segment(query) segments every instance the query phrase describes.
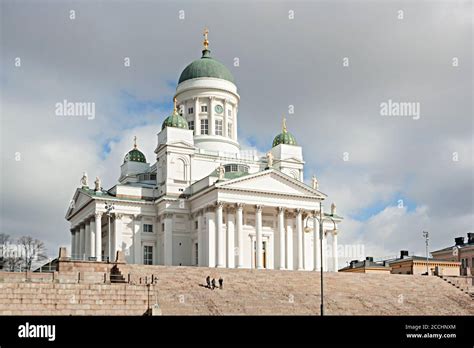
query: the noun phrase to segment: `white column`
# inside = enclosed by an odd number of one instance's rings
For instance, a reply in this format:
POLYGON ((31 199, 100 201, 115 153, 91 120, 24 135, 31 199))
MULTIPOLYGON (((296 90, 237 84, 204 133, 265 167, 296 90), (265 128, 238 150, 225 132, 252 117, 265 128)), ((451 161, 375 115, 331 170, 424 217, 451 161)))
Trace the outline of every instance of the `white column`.
POLYGON ((227 208, 227 229, 226 244, 227 266, 229 268, 235 268, 235 254, 234 249, 235 227, 235 220, 234 209, 232 206, 231 208, 227 208))
POLYGON ((101 223, 102 213, 100 212, 96 212, 95 215, 95 219, 96 233, 95 238, 96 236, 95 247, 96 250, 95 253, 97 261, 102 261, 102 236, 101 223))
POLYGON ((286 223, 287 227, 286 242, 286 269, 290 270, 294 270, 293 259, 293 218, 292 214, 288 214, 286 223))
POLYGON ((313 243, 314 267, 314 271, 320 271, 321 264, 320 243, 320 241, 319 222, 316 215, 320 213, 316 211, 314 211, 313 222, 313 243))
POLYGON ((116 259, 117 251, 122 251, 122 214, 115 213, 114 225, 114 229, 113 227, 114 233, 114 237, 113 248, 112 259, 113 263, 116 259))
POLYGON ((236 219, 237 247, 237 268, 243 268, 243 204, 237 204, 236 219))
POLYGON ((228 137, 228 121, 229 121, 227 109, 227 101, 225 98, 223 101, 223 110, 224 108, 223 117, 224 120, 223 125, 223 136, 228 137))
POLYGON ((223 205, 222 201, 217 203, 216 212, 216 235, 217 263, 217 267, 225 267, 225 251, 223 229, 222 219, 223 215, 222 214, 223 205))
POLYGON ((238 112, 236 105, 233 105, 232 115, 233 129, 233 140, 237 141, 237 110, 238 112))
POLYGON ((322 232, 323 240, 323 246, 322 255, 323 271, 326 272, 327 272, 328 268, 327 267, 327 237, 326 232, 323 224, 323 234, 322 232))
POLYGON ((79 259, 83 259, 84 258, 85 250, 85 224, 81 224, 80 231, 80 239, 79 256, 78 254, 79 259))
POLYGON ((173 265, 172 264, 173 257, 172 256, 173 241, 172 240, 172 230, 173 218, 172 220, 173 215, 171 214, 164 214, 164 229, 163 233, 164 237, 164 265, 169 266, 173 265))
POLYGON ((297 239, 297 270, 303 270, 303 238, 302 217, 302 211, 301 209, 297 209, 296 221, 297 239))
POLYGON ((91 241, 90 234, 90 221, 88 218, 85 223, 84 242, 84 250, 85 260, 87 260, 90 255, 90 239, 91 241))
POLYGON ((95 219, 93 218, 91 218, 90 223, 90 255, 91 257, 95 257, 96 253, 95 243, 96 241, 96 226, 95 219))
MULTIPOLYGON (((133 259, 135 264, 143 264, 143 260, 141 250, 142 250, 141 243, 141 235, 142 223, 142 219, 141 215, 134 215, 133 228, 133 259)), ((155 253, 159 252, 156 249, 155 253)))
POLYGON ((284 218, 285 210, 283 207, 279 207, 278 210, 278 217, 279 239, 279 269, 284 270, 285 268, 285 231, 284 218))
POLYGON ((214 104, 213 101, 214 98, 213 97, 209 97, 208 111, 209 127, 209 135, 215 135, 215 121, 213 109, 214 104))
POLYGON ((256 209, 256 268, 258 269, 262 269, 263 267, 262 263, 263 255, 262 234, 262 206, 257 204, 256 209))
POLYGON ((80 227, 76 226, 75 231, 75 241, 74 258, 76 259, 80 258, 80 227))
POLYGON ((334 272, 338 272, 338 262, 337 243, 337 231, 333 231, 332 234, 333 238, 332 243, 332 248, 333 262, 334 272))
POLYGON ((198 236, 198 266, 202 266, 201 267, 205 265, 204 258, 204 237, 203 239, 204 230, 202 225, 203 221, 203 214, 202 210, 197 213, 198 224, 198 228, 197 232, 198 236))
POLYGON ((216 219, 214 207, 210 207, 206 213, 207 227, 207 255, 206 259, 209 267, 216 267, 216 223, 215 225, 216 219))
POLYGON ((193 98, 194 102, 194 119, 195 127, 194 134, 196 135, 200 135, 201 133, 200 125, 199 112, 200 114, 199 105, 199 98, 195 97, 193 98))
POLYGON ((71 243, 70 254, 71 258, 73 258, 75 251, 75 230, 71 228, 70 233, 71 231, 71 243))

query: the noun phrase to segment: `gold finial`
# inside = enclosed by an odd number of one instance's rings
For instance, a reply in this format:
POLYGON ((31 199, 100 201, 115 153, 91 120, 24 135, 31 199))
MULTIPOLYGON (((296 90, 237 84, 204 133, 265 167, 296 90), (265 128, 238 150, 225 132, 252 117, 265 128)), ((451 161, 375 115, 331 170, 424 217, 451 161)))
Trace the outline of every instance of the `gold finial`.
POLYGON ((205 27, 203 35, 204 36, 204 40, 203 45, 204 45, 204 49, 207 50, 209 45, 208 36, 209 31, 207 27, 206 29, 205 27))
POLYGON ((178 98, 174 97, 174 113, 177 113, 177 99, 178 98))
POLYGON ((285 115, 284 117, 283 115, 282 126, 282 132, 285 133, 287 132, 286 121, 285 115))
POLYGON ((138 137, 134 136, 134 149, 138 148, 137 147, 137 138, 138 137))

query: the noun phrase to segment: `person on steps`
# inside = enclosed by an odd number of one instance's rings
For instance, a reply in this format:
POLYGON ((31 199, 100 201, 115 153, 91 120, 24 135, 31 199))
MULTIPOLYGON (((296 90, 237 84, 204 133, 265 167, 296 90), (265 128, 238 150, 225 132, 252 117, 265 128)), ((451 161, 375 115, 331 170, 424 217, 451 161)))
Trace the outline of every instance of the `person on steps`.
POLYGON ((206 280, 207 288, 209 288, 210 290, 211 286, 211 282, 209 274, 206 278, 206 280))
POLYGON ((216 282, 214 278, 212 280, 212 289, 213 291, 216 287, 216 282))
POLYGON ((223 280, 221 276, 218 281, 219 283, 219 289, 221 289, 222 291, 223 287, 223 280))

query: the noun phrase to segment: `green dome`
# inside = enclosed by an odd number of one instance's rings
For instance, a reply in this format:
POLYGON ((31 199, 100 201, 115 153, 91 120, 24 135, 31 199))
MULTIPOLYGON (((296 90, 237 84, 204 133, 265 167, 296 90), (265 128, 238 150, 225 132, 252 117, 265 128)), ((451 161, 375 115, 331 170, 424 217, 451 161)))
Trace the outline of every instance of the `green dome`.
POLYGON ((133 161, 133 162, 137 162, 146 163, 146 159, 144 154, 140 151, 138 149, 134 148, 125 155, 124 162, 133 161))
POLYGON ((189 129, 188 124, 185 118, 182 116, 176 111, 175 110, 172 114, 165 119, 162 125, 162 130, 166 128, 167 127, 172 127, 185 129, 189 129))
POLYGON ((210 56, 210 50, 205 49, 201 52, 203 53, 201 59, 196 60, 189 64, 183 71, 180 76, 178 84, 185 81, 196 78, 205 77, 210 77, 222 79, 229 81, 234 83, 234 79, 230 71, 221 63, 210 56))
POLYGON ((287 132, 282 132, 274 138, 273 142, 272 147, 274 147, 280 144, 295 145, 297 145, 296 139, 295 138, 291 133, 287 132))

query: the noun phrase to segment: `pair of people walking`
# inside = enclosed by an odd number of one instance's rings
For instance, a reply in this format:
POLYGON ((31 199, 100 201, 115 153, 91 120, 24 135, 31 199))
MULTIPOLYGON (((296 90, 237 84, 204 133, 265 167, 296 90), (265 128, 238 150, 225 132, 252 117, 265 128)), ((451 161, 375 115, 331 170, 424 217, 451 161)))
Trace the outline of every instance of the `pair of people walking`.
MULTIPOLYGON (((216 287, 216 282, 215 278, 212 278, 212 281, 209 275, 206 278, 207 289, 208 288, 212 290, 214 290, 217 286, 216 287)), ((222 277, 219 277, 218 281, 219 285, 219 289, 223 290, 223 281, 222 277)))

